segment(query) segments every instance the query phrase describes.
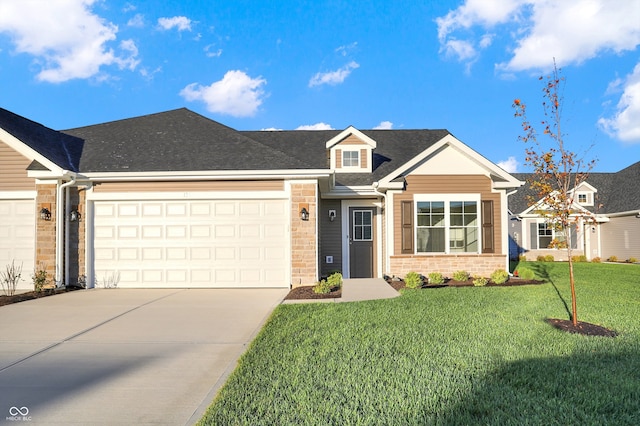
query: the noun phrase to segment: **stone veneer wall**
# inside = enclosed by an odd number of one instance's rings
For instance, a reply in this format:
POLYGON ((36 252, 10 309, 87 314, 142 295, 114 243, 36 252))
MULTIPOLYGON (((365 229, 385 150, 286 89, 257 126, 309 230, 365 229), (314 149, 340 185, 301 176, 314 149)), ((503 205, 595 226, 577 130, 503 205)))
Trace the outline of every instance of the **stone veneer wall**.
POLYGON ((35 258, 36 264, 34 269, 37 271, 44 267, 51 280, 48 284, 52 284, 55 277, 56 249, 55 245, 56 237, 56 184, 52 185, 37 185, 36 210, 36 254, 35 258), (50 204, 51 220, 47 221, 40 219, 40 211, 45 204, 50 204))
POLYGON ((294 287, 305 285, 312 285, 318 280, 317 261, 317 247, 318 243, 316 231, 317 211, 317 183, 291 183, 291 206, 292 270, 291 284, 294 287), (300 215, 300 203, 306 203, 309 207, 309 220, 305 221, 301 220, 300 215))
POLYGON ((455 271, 462 270, 466 271, 472 275, 477 275, 488 277, 497 269, 506 269, 506 255, 493 254, 461 254, 459 255, 439 255, 435 256, 423 255, 413 255, 391 256, 390 261, 391 270, 389 275, 394 275, 400 277, 404 277, 409 271, 414 271, 426 276, 429 272, 440 272, 446 277, 451 277, 455 271))

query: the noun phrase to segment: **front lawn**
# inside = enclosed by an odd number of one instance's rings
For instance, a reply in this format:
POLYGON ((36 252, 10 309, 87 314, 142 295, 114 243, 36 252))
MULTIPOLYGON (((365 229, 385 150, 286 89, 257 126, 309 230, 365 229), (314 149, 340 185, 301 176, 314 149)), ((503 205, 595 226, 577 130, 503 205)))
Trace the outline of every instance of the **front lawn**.
POLYGON ((279 305, 201 421, 213 425, 389 424, 398 425, 449 424, 582 424, 640 424, 640 265, 575 264, 579 320, 603 325, 620 333, 616 338, 592 337, 563 333, 544 322, 544 318, 567 318, 570 301, 567 264, 527 262, 548 284, 518 287, 475 287, 410 290, 397 299, 354 303, 279 305))

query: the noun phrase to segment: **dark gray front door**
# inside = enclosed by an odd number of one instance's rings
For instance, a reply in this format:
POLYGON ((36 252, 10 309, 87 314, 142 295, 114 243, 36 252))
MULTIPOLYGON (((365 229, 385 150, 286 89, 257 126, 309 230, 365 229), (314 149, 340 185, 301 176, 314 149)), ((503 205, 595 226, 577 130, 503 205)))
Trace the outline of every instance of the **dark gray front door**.
POLYGON ((349 239, 349 252, 350 278, 369 278, 373 277, 374 241, 374 229, 373 222, 374 208, 359 208, 353 207, 349 209, 350 222, 349 239))

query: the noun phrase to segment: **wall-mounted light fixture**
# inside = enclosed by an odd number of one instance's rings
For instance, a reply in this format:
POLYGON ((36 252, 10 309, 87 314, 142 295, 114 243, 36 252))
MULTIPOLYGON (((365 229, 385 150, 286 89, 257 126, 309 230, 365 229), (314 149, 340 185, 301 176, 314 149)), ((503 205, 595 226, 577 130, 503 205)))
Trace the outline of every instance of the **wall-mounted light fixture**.
POLYGON ((306 221, 310 220, 309 219, 309 207, 308 203, 302 203, 298 206, 300 206, 300 216, 301 220, 306 221))
POLYGON ((47 205, 43 205, 40 211, 40 218, 41 220, 50 221, 52 216, 50 209, 50 204, 45 204, 47 205))
POLYGON ((336 210, 332 210, 334 209, 328 211, 329 219, 332 223, 335 220, 336 216, 336 210))
POLYGON ((71 222, 80 221, 81 219, 81 215, 77 208, 70 212, 70 216, 69 218, 71 222))

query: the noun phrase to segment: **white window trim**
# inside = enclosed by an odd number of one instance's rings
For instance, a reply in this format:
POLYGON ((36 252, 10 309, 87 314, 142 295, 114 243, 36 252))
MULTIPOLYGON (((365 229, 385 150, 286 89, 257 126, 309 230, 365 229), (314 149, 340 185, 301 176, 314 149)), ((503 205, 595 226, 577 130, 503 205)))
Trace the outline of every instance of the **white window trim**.
POLYGON ((482 250, 481 243, 482 220, 481 213, 481 199, 480 194, 459 194, 414 194, 414 255, 424 255, 451 254, 449 242, 450 240, 450 203, 455 201, 468 202, 476 202, 477 208, 477 220, 478 250, 475 252, 454 252, 457 254, 481 254, 482 250), (441 201, 445 202, 445 252, 417 252, 418 245, 417 236, 417 228, 418 202, 436 202, 441 201))

